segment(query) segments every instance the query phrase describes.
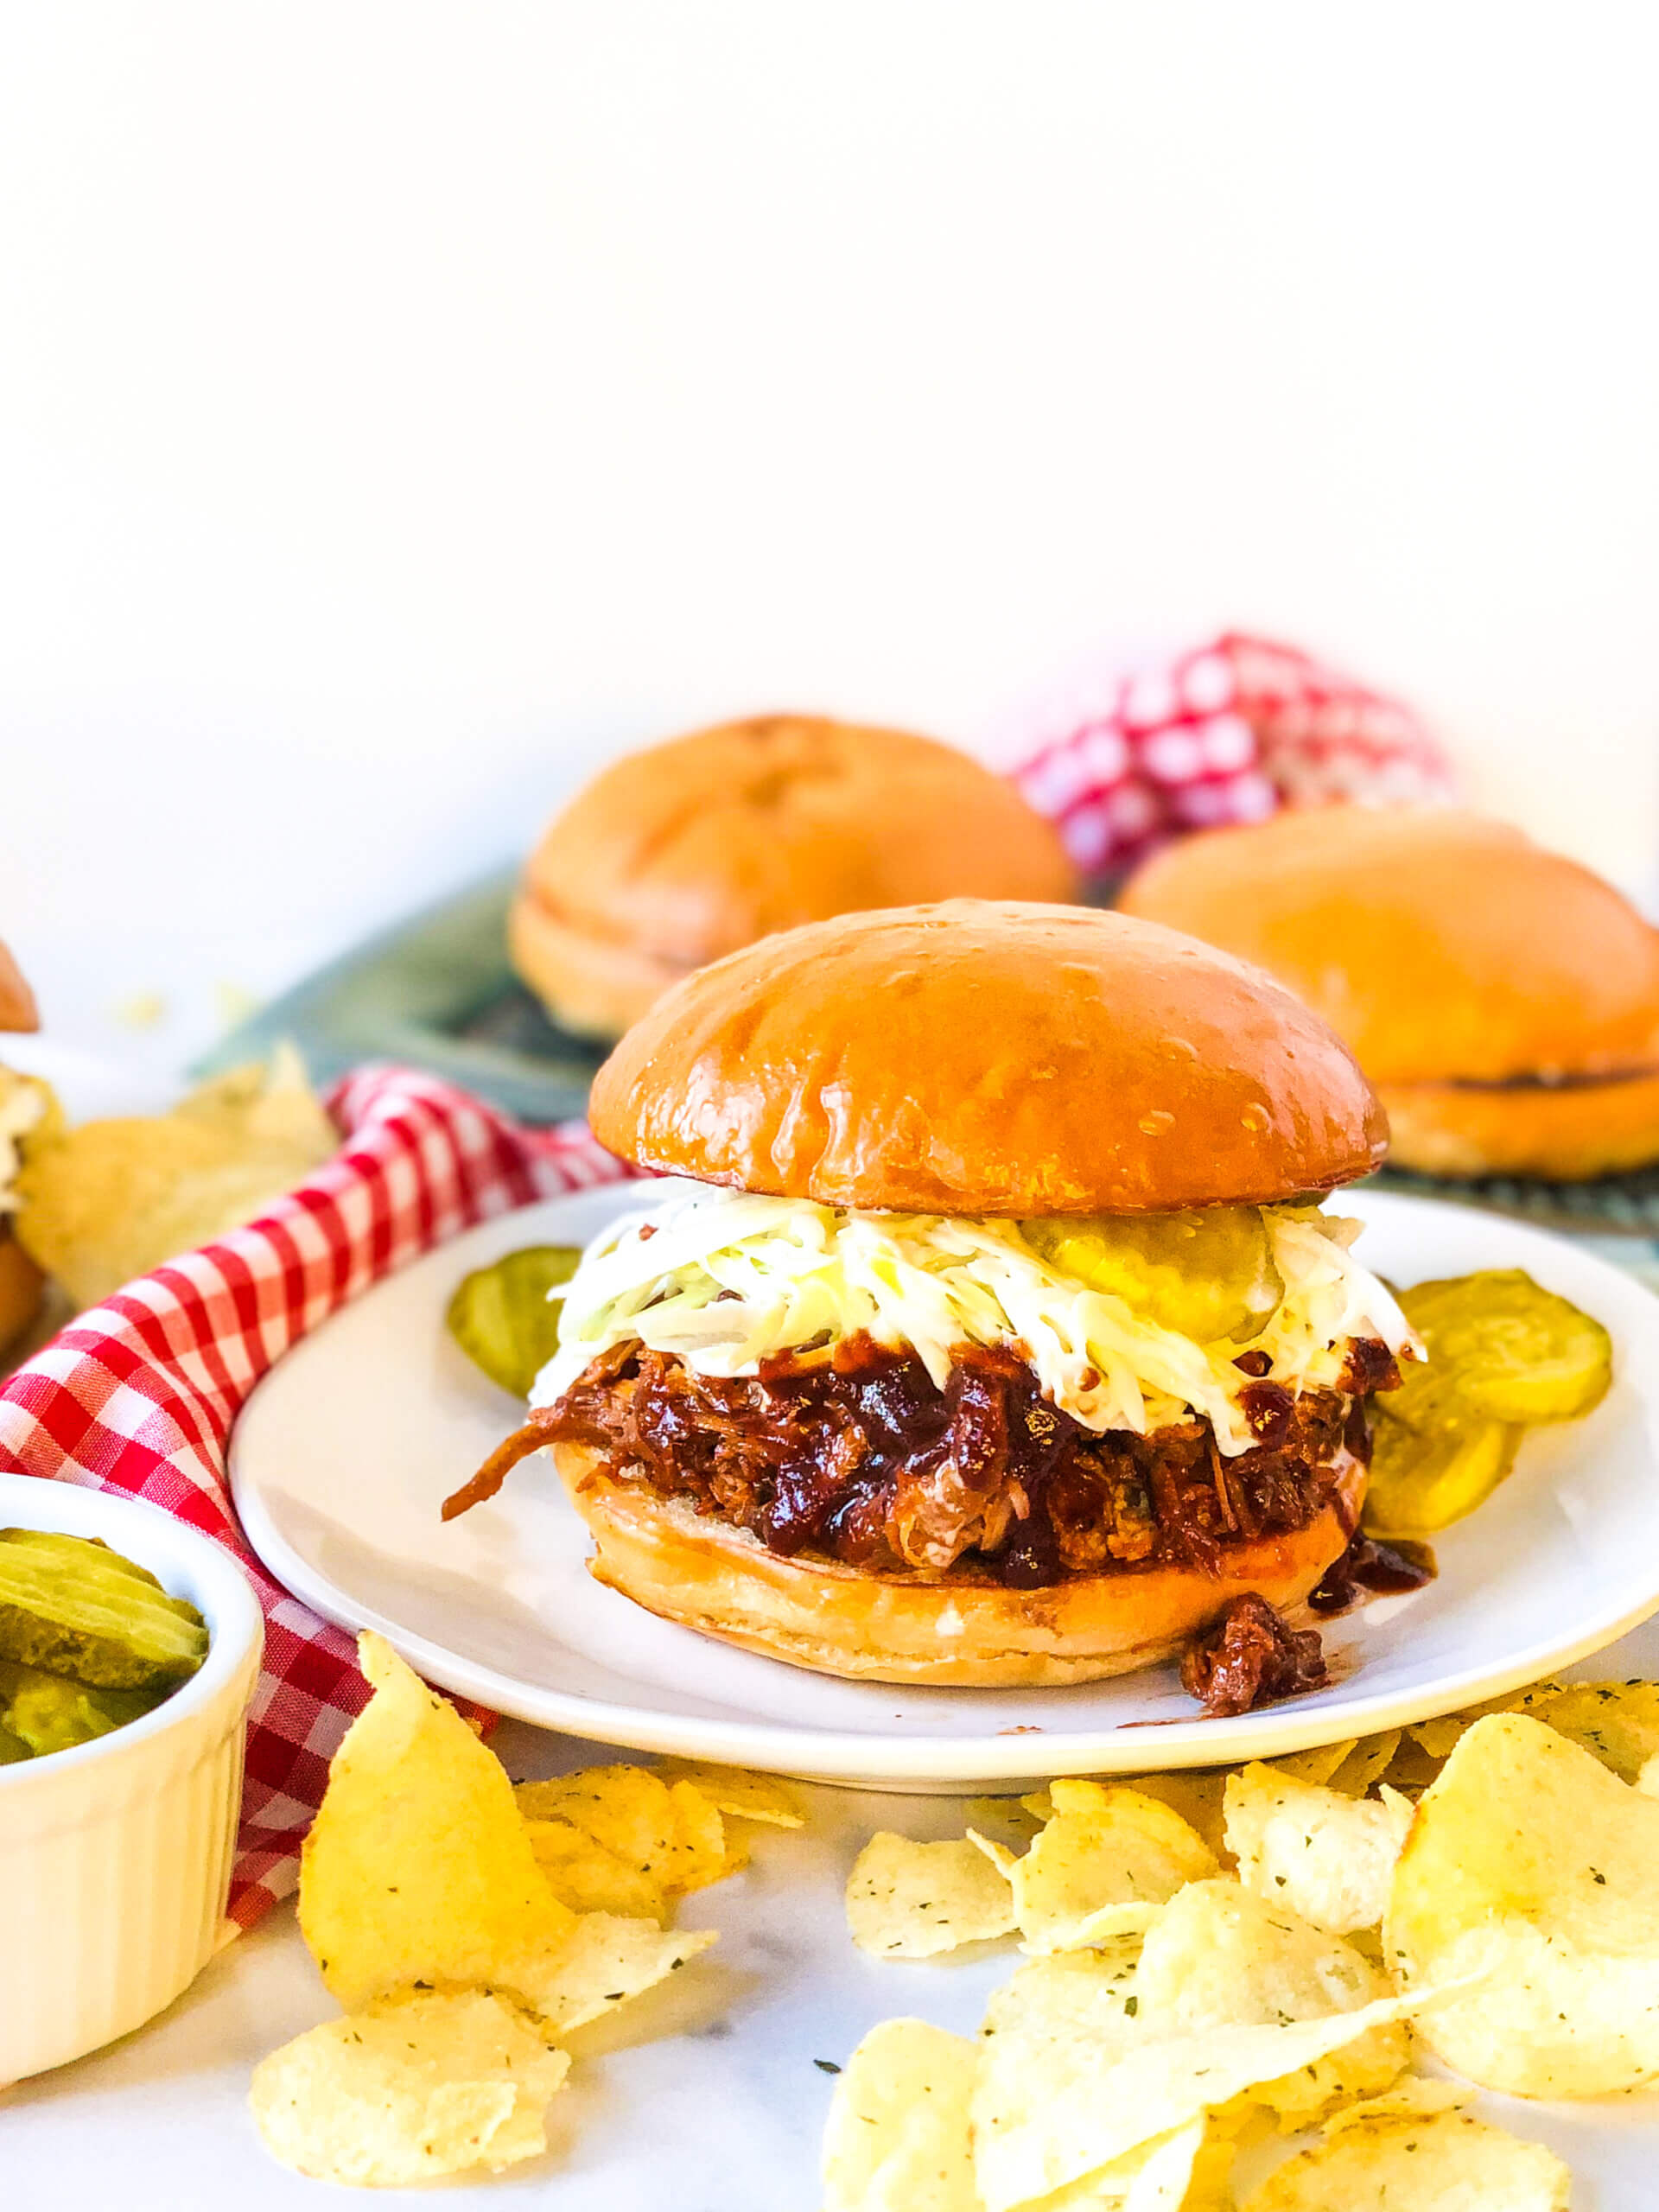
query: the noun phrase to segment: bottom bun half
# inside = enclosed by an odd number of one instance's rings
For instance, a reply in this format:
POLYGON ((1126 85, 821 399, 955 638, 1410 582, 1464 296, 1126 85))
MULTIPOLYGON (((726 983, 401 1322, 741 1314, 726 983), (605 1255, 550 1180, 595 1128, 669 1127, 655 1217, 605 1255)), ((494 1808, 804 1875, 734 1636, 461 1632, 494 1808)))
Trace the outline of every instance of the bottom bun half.
POLYGON ((1345 1548, 1364 1493, 1365 1470, 1352 1461, 1340 1479, 1338 1498, 1306 1530, 1238 1548, 1221 1577, 1172 1567, 1123 1570, 1027 1591, 984 1581, 874 1575, 823 1558, 781 1558, 747 1532, 643 1488, 610 1481, 590 1448, 558 1443, 550 1451, 573 1503, 595 1539, 594 1577, 659 1617, 788 1663, 836 1676, 877 1681, 983 1687, 1066 1685, 1129 1672, 1171 1657, 1234 1598, 1256 1592, 1281 1609, 1299 1605, 1345 1548))
POLYGON ((519 976, 541 1000, 556 1022, 570 1033, 613 1042, 686 971, 634 948, 588 934, 561 918, 528 892, 521 890, 509 912, 508 956, 519 976))
POLYGON ((1501 1173, 1575 1182, 1623 1173, 1659 1161, 1659 1071, 1560 1084, 1481 1085, 1424 1083, 1377 1087, 1391 1127, 1390 1164, 1433 1175, 1461 1178, 1501 1173))

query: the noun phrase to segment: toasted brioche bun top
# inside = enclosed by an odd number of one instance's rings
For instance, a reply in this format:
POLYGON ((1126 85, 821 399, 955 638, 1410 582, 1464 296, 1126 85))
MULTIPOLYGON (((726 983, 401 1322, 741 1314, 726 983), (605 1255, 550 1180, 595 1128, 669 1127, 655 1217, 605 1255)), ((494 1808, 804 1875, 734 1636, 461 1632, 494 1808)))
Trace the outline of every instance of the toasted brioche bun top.
POLYGON ((1376 1166, 1387 1146, 1382 1111, 1348 1052, 1321 1020, 1268 978, 1227 956, 1153 924, 1085 908, 963 900, 818 922, 753 945, 678 983, 627 1034, 597 1075, 589 1106, 594 1134, 613 1151, 645 1166, 748 1190, 850 1207, 989 1216, 1153 1211, 1218 1203, 1266 1203, 1347 1181, 1376 1166))
POLYGON ((1344 1036, 1374 1083, 1491 1082, 1523 1077, 1595 1077, 1659 1065, 1659 935, 1612 887, 1567 859, 1535 846, 1516 829, 1467 813, 1343 807, 1285 812, 1262 824, 1208 832, 1154 855, 1122 891, 1123 911, 1188 931, 1266 969, 1323 1015, 1344 1036))
POLYGON ((686 969, 721 957, 768 933, 846 912, 963 895, 1052 900, 1071 896, 1077 878, 1055 832, 1005 780, 955 749, 919 735, 801 715, 772 715, 713 728, 621 758, 588 785, 551 823, 525 868, 524 894, 572 929, 686 969))
POLYGON ((38 1014, 33 995, 6 946, 0 942, 0 1031, 17 1032, 35 1030, 38 1027, 38 1014))

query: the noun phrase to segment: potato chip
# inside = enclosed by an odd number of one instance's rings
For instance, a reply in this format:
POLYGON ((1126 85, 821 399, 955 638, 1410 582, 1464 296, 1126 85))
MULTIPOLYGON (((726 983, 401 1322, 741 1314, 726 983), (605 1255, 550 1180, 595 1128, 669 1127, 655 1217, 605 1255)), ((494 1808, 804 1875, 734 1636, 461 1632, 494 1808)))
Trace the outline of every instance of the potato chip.
POLYGON ((577 1916, 567 1934, 550 1937, 515 1955, 502 1955, 494 1980, 537 2016, 550 2034, 564 2035, 662 1981, 717 1940, 713 1931, 664 1930, 652 1922, 594 1912, 577 1916))
POLYGON ((926 1842, 880 1831, 860 1853, 847 1882, 846 1909, 853 1941, 862 1949, 884 1958, 925 1958, 1012 1932, 1015 1923, 1013 1891, 1000 1867, 969 1839, 926 1842))
POLYGON ((571 1932, 575 1916, 553 1897, 541 1872, 506 1775, 452 1706, 424 1686, 384 1639, 369 1632, 359 1639, 359 1661, 374 1693, 335 1753, 324 1799, 302 1852, 300 1928, 331 1993, 346 2007, 416 1982, 488 1986, 500 1961, 571 1932))
POLYGON ((1009 1871, 1015 1910, 1027 1948, 1039 1954, 1067 1950, 1149 1926, 1158 1907, 1188 1881, 1205 1878, 1218 1871, 1217 1860, 1195 1830, 1166 1803, 1129 1788, 1062 1779, 1050 1788, 1055 1815, 1009 1871))
POLYGON ((1408 2013, 1415 1999, 1395 1997, 1327 2018, 1274 2025, 1222 2027, 1173 2038, 1141 2037, 1133 2012, 1122 2026, 1084 2038, 1028 2033, 1017 2024, 1000 2027, 982 2061, 973 2107, 976 2175, 987 2212, 1009 2212, 1039 2202, 1211 2110, 1220 2110, 1263 2083, 1282 2081, 1408 2013))
MULTIPOLYGON (((1040 2212, 1086 2212, 1092 2208, 1112 2208, 1112 2212, 1202 2212, 1204 2198, 1194 2194, 1195 2169, 1205 2145, 1205 2124, 1201 2118, 1041 2201, 1040 2212)), ((1230 2166, 1230 2148, 1227 2149, 1226 2164, 1230 2166)))
POLYGON ((656 1770, 665 1782, 686 1781, 723 1815, 791 1829, 802 1827, 805 1816, 786 1786, 776 1777, 748 1770, 677 1761, 660 1765, 656 1770))
POLYGON ((1387 1906, 1393 1870, 1413 1814, 1409 1802, 1390 1790, 1382 1801, 1351 1797, 1334 1789, 1296 1782, 1257 1762, 1247 1766, 1227 1783, 1225 1799, 1226 1841, 1237 1861, 1240 1882, 1269 1901, 1281 1901, 1318 1927, 1340 1935, 1378 1924, 1387 1906))
POLYGON ((651 1874, 625 1862, 575 1825, 563 1820, 529 1821, 525 1825, 537 1865, 556 1897, 576 1912, 602 1911, 625 1917, 648 1918, 661 1923, 667 1916, 668 1904, 661 1887, 651 1874))
POLYGON ((1506 2212, 1567 2212, 1571 2186, 1569 2170, 1541 2145, 1522 2141, 1465 2113, 1445 2111, 1434 2115, 1377 2119, 1344 2127, 1281 2164, 1245 2202, 1243 2212, 1465 2212, 1481 2205, 1506 2212))
MULTIPOLYGON (((1169 1903, 1145 1941, 1133 1983, 1139 2021, 1145 2034, 1166 2037, 1189 2036, 1230 2026, 1279 2025, 1351 2012, 1389 1995, 1386 1979, 1351 1945, 1230 1880, 1191 1884, 1169 1903)), ((1408 2060, 1408 2044, 1404 2026, 1390 2022, 1281 2081, 1261 2083, 1251 2093, 1262 2102, 1299 2124, 1334 2099, 1373 2094, 1392 2083, 1408 2060)))
POLYGON ((822 2167, 823 2212, 980 2212, 970 2152, 969 2113, 978 2056, 974 2043, 919 2020, 899 2018, 880 2023, 860 2043, 838 2079, 824 2135, 822 2167))
POLYGON ((314 2029, 276 2050, 255 2069, 249 2097, 252 2113, 266 2146, 280 2162, 313 2178, 357 2186, 410 2187, 482 2164, 498 2170, 545 2149, 544 2114, 569 2065, 568 2054, 550 2050, 518 2012, 498 1997, 476 1991, 447 1994, 430 1991, 402 1993, 314 2029))
POLYGON ((339 1135, 305 1082, 298 1058, 288 1047, 268 1067, 237 1071, 203 1087, 166 1116, 97 1120, 49 1137, 36 1132, 17 1180, 16 1232, 24 1247, 80 1307, 97 1304, 134 1277, 252 1218, 338 1149, 339 1135))
POLYGON ((1401 1745, 1402 1732, 1397 1729, 1360 1739, 1340 1764, 1326 1778, 1327 1786, 1355 1797, 1363 1797, 1387 1775, 1401 1745))
POLYGON ((1326 1784, 1358 1747, 1358 1739, 1343 1739, 1337 1742, 1285 1756, 1270 1763, 1274 1770, 1289 1779, 1320 1785, 1326 1784))
POLYGON ((514 1793, 518 1808, 527 1821, 561 1820, 582 1830, 667 1896, 683 1895, 721 1878, 733 1869, 720 1814, 690 1782, 665 1783, 657 1773, 639 1767, 619 1764, 588 1769, 547 1781, 520 1784, 514 1793))
POLYGON ((1525 1707, 1534 1717, 1582 1746, 1624 1781, 1634 1783, 1649 1760, 1659 1753, 1659 1684, 1643 1681, 1611 1681, 1574 1684, 1545 1695, 1525 1707))
POLYGON ((1391 1970, 1406 1990, 1483 1974, 1484 1980, 1424 2015, 1418 2030, 1429 2048, 1459 2073, 1488 2088, 1532 2096, 1593 2096, 1631 2087, 1659 2072, 1659 1802, 1628 1786, 1590 1753, 1529 1714, 1491 1714, 1475 1722, 1421 1801, 1396 1868, 1384 1934, 1391 1970))
POLYGON ((1376 2120, 1430 2116, 1465 2107, 1475 2093, 1465 2085, 1442 2079, 1408 2075, 1383 2094, 1339 2107, 1323 2122, 1327 2138, 1347 2127, 1376 2120))
POLYGON ((1142 1795, 1157 1799, 1178 1814, 1198 1834, 1214 1856, 1221 1859, 1225 1851, 1224 1830, 1224 1791, 1230 1769, 1221 1768, 1210 1770, 1196 1769, 1123 1777, 1124 1784, 1142 1795))

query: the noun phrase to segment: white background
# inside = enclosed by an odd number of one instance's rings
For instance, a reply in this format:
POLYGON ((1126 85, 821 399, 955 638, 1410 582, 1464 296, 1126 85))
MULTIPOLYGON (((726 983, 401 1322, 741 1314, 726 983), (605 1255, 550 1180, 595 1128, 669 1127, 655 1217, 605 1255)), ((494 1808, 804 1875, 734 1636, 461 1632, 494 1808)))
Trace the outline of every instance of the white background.
POLYGON ((607 751, 723 713, 788 702, 893 718, 985 745, 1068 667, 1119 644, 1243 622, 1311 645, 1418 700, 1455 745, 1482 796, 1643 889, 1659 861, 1659 288, 1654 282, 1656 17, 1643 5, 1312 5, 956 0, 543 0, 543 4, 16 4, 0 20, 0 912, 62 1032, 90 1045, 127 992, 188 976, 194 998, 145 1049, 168 1051, 212 1020, 209 978, 264 989, 529 841, 554 798, 607 751))

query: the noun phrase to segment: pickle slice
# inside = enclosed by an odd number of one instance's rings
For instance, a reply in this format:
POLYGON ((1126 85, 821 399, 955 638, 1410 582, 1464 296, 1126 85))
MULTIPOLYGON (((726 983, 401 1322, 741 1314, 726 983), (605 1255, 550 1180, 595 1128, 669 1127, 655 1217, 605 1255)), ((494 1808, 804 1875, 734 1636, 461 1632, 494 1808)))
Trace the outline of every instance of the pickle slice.
POLYGON ((1523 1428, 1483 1419, 1446 1423, 1425 1434, 1378 1410, 1374 1417, 1373 1455, 1363 1519, 1366 1533, 1382 1537, 1421 1537, 1440 1532, 1482 1504, 1511 1471, 1523 1428))
POLYGON ((445 1318, 448 1329, 458 1345, 490 1379, 518 1399, 527 1398, 536 1376, 557 1350, 561 1306, 549 1299, 550 1290, 569 1281, 581 1260, 580 1249, 570 1247, 535 1247, 518 1250, 465 1277, 454 1293, 445 1318))
POLYGON ((0 1656, 101 1689, 143 1689, 175 1684, 194 1674, 207 1653, 209 1632, 195 1607, 168 1594, 152 1577, 99 1541, 36 1530, 0 1530, 0 1656))
POLYGON ((1217 1207, 1165 1215, 1096 1220, 1030 1220, 1020 1224, 1027 1242, 1054 1266, 1093 1289, 1121 1297, 1135 1313, 1198 1342, 1245 1341, 1257 1334, 1283 1295, 1283 1284, 1274 1265, 1267 1226, 1258 1208, 1217 1207))
POLYGON ((34 1756, 27 1744, 3 1726, 0 1726, 0 1766, 24 1761, 34 1756))
POLYGON ((170 1694, 172 1685, 153 1689, 99 1689, 27 1666, 0 1660, 0 1718, 6 1732, 22 1745, 28 1756, 43 1756, 98 1738, 151 1711, 170 1694))
POLYGON ((1455 1378, 1456 1393, 1468 1409, 1497 1422, 1532 1424, 1570 1421, 1588 1413, 1605 1395, 1611 1379, 1611 1342, 1605 1327, 1567 1300, 1542 1288, 1521 1269, 1503 1269, 1423 1283, 1402 1294, 1402 1306, 1425 1343, 1429 1359, 1420 1386, 1414 1374, 1388 1403, 1391 1415, 1421 1427, 1433 1417, 1437 1389, 1435 1376, 1455 1378))

